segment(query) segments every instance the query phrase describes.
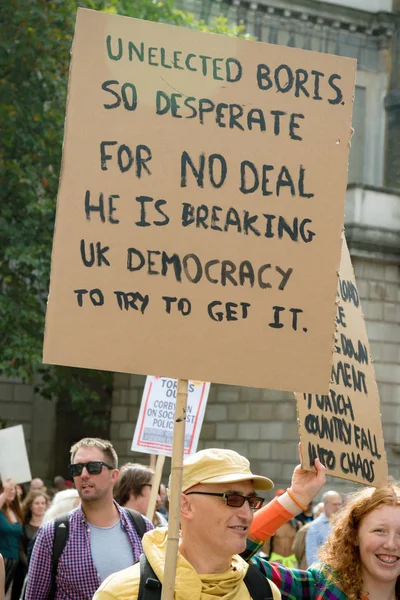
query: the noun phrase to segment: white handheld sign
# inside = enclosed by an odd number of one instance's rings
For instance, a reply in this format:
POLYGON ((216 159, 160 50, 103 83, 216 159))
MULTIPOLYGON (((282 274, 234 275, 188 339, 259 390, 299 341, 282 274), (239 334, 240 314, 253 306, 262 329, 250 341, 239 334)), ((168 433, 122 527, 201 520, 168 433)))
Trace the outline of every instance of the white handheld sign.
POLYGON ((11 477, 14 483, 23 483, 31 480, 31 475, 29 462, 27 454, 23 429, 22 425, 18 425, 0 430, 0 473, 3 483, 7 478, 11 477))
MULTIPOLYGON (((174 417, 177 387, 177 380, 163 377, 147 376, 143 396, 132 444, 131 449, 138 452, 154 454, 172 455, 172 443, 174 423, 174 417)), ((192 454, 196 451, 210 387, 209 383, 189 381, 185 436, 185 456, 192 454)))

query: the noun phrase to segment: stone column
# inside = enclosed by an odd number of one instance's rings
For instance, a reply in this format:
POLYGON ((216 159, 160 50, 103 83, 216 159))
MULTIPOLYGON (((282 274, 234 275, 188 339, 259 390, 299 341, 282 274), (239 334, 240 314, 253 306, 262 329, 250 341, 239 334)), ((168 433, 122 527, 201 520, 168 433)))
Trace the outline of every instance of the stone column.
POLYGON ((385 186, 389 188, 400 189, 400 2, 394 3, 394 20, 395 28, 392 39, 391 60, 391 68, 389 90, 384 103, 387 118, 386 139, 385 174, 385 186))

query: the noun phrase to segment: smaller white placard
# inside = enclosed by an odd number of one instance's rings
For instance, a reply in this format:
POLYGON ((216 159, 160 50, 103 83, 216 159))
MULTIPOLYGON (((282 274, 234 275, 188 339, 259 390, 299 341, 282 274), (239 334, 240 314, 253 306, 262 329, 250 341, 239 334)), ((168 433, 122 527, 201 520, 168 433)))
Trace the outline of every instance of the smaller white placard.
MULTIPOLYGON (((172 447, 176 396, 177 390, 177 379, 153 376, 147 376, 140 409, 132 444, 131 449, 139 452, 153 454, 161 454, 167 456, 172 456, 172 447)), ((191 455, 196 451, 201 428, 203 421, 210 387, 210 383, 188 381, 188 397, 186 419, 184 451, 185 456, 191 455)))
POLYGON ((24 433, 22 424, 0 430, 0 475, 3 482, 10 477, 15 484, 31 481, 31 473, 26 448, 24 433))

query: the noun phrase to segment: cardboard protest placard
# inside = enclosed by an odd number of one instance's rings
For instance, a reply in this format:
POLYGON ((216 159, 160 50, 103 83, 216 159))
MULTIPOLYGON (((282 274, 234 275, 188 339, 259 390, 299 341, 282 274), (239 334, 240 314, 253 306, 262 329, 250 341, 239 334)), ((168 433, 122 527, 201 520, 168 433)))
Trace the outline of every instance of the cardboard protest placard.
POLYGON ((303 450, 304 468, 311 470, 316 456, 327 467, 327 474, 376 487, 387 484, 388 469, 382 429, 379 394, 372 362, 367 332, 347 243, 343 238, 342 256, 339 276, 337 314, 337 337, 332 367, 329 395, 319 395, 308 393, 296 393, 299 422, 299 429, 303 450))
POLYGON ((70 74, 62 165, 54 241, 43 360, 48 363, 144 374, 154 372, 170 377, 276 389, 327 392, 332 355, 337 271, 339 267, 356 60, 227 37, 78 8, 70 74))
POLYGON ((3 482, 10 477, 15 484, 31 481, 31 474, 29 462, 26 449, 24 433, 22 424, 0 430, 0 475, 3 482))
MULTIPOLYGON (((173 379, 153 376, 147 376, 141 405, 135 430, 131 449, 139 452, 172 456, 172 447, 177 386, 177 381, 173 379)), ((204 417, 210 387, 209 383, 189 381, 186 414, 186 419, 184 449, 184 455, 186 456, 196 452, 200 433, 204 417)))

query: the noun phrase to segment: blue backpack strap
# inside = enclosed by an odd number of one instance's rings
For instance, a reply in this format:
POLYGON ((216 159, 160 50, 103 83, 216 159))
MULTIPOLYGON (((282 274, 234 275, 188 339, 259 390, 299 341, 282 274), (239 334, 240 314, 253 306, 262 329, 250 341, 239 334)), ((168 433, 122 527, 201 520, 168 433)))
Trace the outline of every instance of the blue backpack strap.
POLYGON ((52 556, 52 570, 51 589, 47 600, 55 600, 57 589, 57 581, 56 581, 59 559, 62 554, 69 536, 69 521, 70 513, 67 513, 56 518, 55 523, 52 556))

